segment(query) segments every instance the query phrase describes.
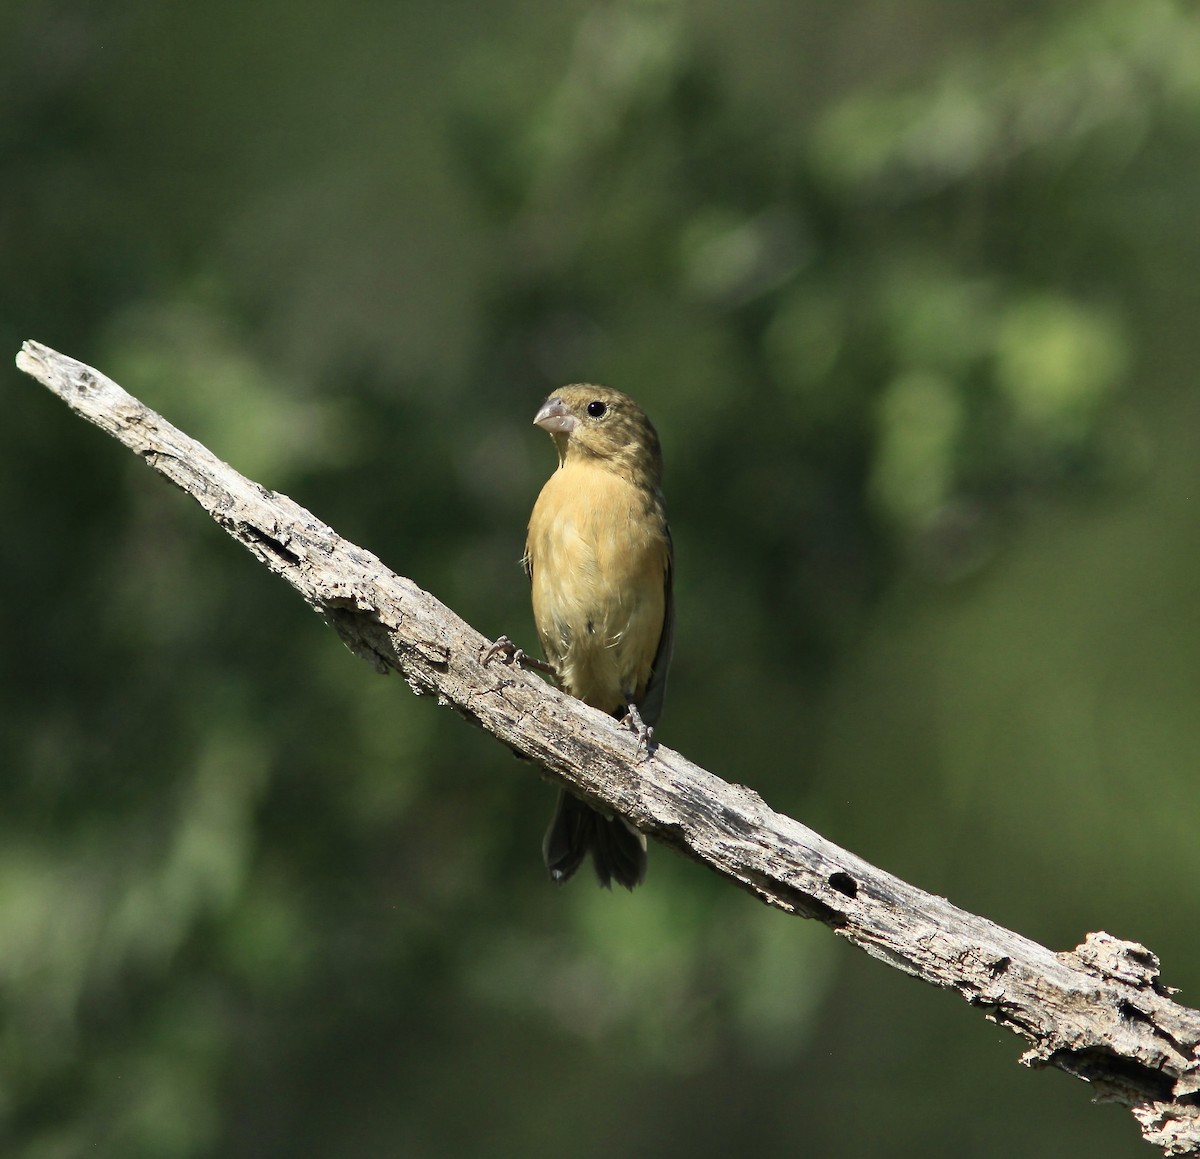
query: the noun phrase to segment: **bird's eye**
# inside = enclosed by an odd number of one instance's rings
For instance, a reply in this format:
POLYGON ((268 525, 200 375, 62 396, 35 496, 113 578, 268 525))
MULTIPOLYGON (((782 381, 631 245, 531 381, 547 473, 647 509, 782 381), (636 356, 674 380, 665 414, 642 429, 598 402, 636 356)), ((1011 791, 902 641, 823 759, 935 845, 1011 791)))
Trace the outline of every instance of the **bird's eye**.
POLYGON ((603 417, 607 410, 606 404, 602 401, 598 400, 594 400, 587 405, 587 412, 591 417, 596 418, 603 417))

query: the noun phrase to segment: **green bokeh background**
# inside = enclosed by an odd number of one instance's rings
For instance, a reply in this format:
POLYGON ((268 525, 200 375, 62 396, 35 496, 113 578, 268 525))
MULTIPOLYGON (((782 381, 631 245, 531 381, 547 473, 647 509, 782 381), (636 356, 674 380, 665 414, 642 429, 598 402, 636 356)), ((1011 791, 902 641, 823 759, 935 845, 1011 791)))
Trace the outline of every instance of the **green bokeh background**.
MULTIPOLYGON (((554 458, 529 419, 556 384, 601 380, 637 395, 661 429, 678 566, 679 635, 662 739, 890 871, 1060 950, 1098 929, 1146 943, 1195 1005, 1200 752, 1200 405, 1194 371, 1200 284, 1200 17, 1182 0, 783 3, 662 0, 210 5, 9 0, 0 9, 0 351, 33 337, 101 368, 247 474, 289 494, 491 634, 534 640, 519 559, 528 509, 554 458)), ((4 639, 0 683, 0 1152, 17 1159, 603 1155, 1135 1156, 1149 1153, 1124 1110, 1092 1106, 1081 1083, 1016 1066, 1021 1044, 962 1005, 857 953, 820 926, 784 917, 660 849, 635 896, 548 885, 537 852, 553 793, 486 736, 368 668, 188 502, 10 366, 0 381, 4 639)))

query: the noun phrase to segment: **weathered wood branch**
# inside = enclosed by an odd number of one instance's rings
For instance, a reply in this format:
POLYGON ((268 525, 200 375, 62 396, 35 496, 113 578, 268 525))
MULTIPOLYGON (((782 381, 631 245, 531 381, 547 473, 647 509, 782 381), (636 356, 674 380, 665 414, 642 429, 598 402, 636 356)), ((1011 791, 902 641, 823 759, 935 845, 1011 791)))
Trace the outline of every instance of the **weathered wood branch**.
POLYGON ((955 990, 988 1019, 1015 1032, 1030 1045, 1020 1060, 1030 1066, 1053 1066, 1092 1084, 1098 1099, 1117 1101, 1133 1110, 1145 1138, 1168 1155, 1200 1154, 1200 1012, 1178 1005, 1161 982, 1157 957, 1138 944, 1092 933, 1075 951, 1058 953, 905 883, 770 808, 749 788, 725 782, 662 746, 649 759, 615 722, 516 667, 481 661, 489 641, 409 579, 391 573, 377 557, 341 538, 297 503, 246 478, 97 371, 35 342, 26 342, 16 364, 61 397, 72 409, 113 436, 196 500, 213 519, 271 570, 287 580, 355 652, 381 672, 398 671, 417 694, 429 694, 542 766, 552 778, 630 818, 639 828, 786 912, 822 921, 842 937, 885 963, 942 988, 955 990))

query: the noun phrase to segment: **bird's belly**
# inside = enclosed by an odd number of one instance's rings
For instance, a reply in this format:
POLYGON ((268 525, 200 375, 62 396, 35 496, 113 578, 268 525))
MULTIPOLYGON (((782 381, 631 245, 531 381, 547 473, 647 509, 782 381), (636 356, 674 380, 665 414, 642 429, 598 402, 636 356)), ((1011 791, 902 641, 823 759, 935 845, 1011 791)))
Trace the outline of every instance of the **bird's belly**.
POLYGON ((648 681, 664 623, 667 546, 661 532, 637 519, 627 504, 613 512, 595 508, 543 511, 547 518, 530 522, 540 530, 529 540, 535 620, 546 656, 558 669, 560 684, 571 694, 604 711, 615 712, 642 694, 648 681))

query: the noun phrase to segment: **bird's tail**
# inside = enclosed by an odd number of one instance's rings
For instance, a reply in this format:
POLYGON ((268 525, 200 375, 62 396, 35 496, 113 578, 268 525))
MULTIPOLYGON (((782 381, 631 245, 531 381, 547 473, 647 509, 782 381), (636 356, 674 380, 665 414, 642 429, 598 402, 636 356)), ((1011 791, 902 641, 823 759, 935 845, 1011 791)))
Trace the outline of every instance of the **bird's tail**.
POLYGON ((600 884, 607 889, 613 881, 631 890, 644 880, 646 869, 646 838, 621 818, 608 816, 594 809, 566 790, 560 790, 557 805, 543 843, 544 860, 551 877, 559 883, 569 880, 578 869, 589 852, 600 884))

